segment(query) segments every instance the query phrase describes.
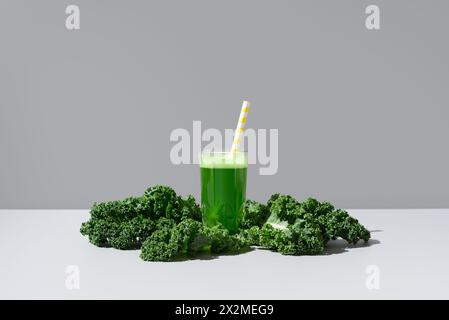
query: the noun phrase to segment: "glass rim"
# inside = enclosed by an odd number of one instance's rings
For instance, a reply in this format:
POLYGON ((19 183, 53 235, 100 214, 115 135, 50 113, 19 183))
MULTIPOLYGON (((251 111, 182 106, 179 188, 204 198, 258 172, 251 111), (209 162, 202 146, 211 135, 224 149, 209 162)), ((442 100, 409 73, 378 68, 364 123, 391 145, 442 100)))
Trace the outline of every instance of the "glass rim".
POLYGON ((235 152, 231 153, 230 151, 203 151, 199 153, 199 161, 200 167, 209 168, 219 168, 223 166, 227 167, 246 168, 248 165, 248 156, 247 152, 235 152))

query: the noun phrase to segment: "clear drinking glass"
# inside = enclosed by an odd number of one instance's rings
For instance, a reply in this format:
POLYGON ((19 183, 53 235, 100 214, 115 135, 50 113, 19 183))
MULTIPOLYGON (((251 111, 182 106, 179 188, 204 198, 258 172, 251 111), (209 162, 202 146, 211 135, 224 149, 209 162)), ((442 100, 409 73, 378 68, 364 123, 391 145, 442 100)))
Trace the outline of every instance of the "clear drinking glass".
POLYGON ((246 197, 247 171, 248 164, 246 152, 236 152, 231 154, 230 152, 202 152, 200 158, 201 190, 202 217, 204 225, 211 226, 221 224, 230 231, 234 232, 238 231, 239 226, 243 213, 243 207, 246 197))

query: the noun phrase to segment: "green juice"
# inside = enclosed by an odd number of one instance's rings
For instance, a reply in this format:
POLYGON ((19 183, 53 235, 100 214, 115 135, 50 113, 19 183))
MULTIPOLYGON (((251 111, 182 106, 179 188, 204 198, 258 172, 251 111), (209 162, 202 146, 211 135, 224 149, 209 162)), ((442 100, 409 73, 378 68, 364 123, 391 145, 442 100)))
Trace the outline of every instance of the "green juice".
POLYGON ((225 153, 212 154, 202 155, 200 164, 201 182, 201 196, 203 223, 208 226, 213 226, 221 224, 230 231, 234 232, 238 231, 239 225, 243 212, 243 206, 246 196, 247 163, 246 154, 242 153, 230 157, 225 153))

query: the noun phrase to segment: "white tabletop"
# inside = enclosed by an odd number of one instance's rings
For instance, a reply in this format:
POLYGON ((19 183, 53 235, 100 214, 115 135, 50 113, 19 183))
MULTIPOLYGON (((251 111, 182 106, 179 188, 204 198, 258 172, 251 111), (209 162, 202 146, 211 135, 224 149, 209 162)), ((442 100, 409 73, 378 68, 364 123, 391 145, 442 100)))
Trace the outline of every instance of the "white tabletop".
POLYGON ((343 240, 338 240, 330 244, 324 256, 285 256, 265 250, 255 250, 239 255, 166 263, 144 262, 139 257, 139 251, 124 251, 108 248, 98 248, 92 245, 79 232, 80 223, 89 217, 88 210, 0 210, 0 299, 24 298, 29 299, 264 299, 336 299, 354 298, 359 299, 432 298, 449 298, 449 251, 446 247, 449 223, 449 209, 415 210, 350 210, 373 234, 369 246, 348 248, 343 240))

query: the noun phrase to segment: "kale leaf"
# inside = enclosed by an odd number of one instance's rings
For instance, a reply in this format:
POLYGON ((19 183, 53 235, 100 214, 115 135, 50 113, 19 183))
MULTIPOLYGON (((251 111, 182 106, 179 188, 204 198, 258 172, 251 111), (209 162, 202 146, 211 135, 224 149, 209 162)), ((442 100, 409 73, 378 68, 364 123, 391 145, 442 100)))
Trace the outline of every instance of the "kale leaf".
POLYGON ((122 200, 99 203, 94 203, 90 211, 91 217, 81 225, 80 232, 87 237, 92 244, 101 247, 111 247, 122 250, 141 249, 140 257, 146 261, 171 261, 193 257, 202 252, 208 252, 214 254, 243 252, 251 245, 273 250, 285 255, 311 255, 323 253, 328 241, 339 237, 345 239, 348 243, 355 244, 361 240, 368 241, 371 233, 345 210, 337 209, 328 202, 320 202, 312 197, 300 202, 289 195, 273 194, 265 205, 248 199, 244 204, 240 233, 232 234, 221 225, 211 227, 203 226, 200 207, 193 196, 181 197, 169 186, 157 185, 147 189, 142 196, 126 198, 122 200))
POLYGON ((216 226, 210 228, 195 220, 188 218, 173 227, 169 225, 164 226, 155 231, 143 244, 140 256, 144 261, 169 261, 192 257, 203 251, 208 251, 212 253, 237 252, 247 245, 244 239, 235 235, 231 235, 228 230, 220 226, 216 226))
POLYGON ((112 201, 94 204, 91 209, 91 219, 83 223, 80 230, 81 234, 88 236, 91 243, 100 247, 113 247, 119 249, 139 249, 147 238, 155 231, 168 224, 172 227, 185 219, 193 219, 201 222, 201 210, 192 195, 185 198, 178 196, 173 189, 167 186, 157 185, 146 190, 143 196, 135 197, 129 197, 123 200, 112 201))
POLYGON ((361 240, 368 241, 370 237, 369 231, 354 218, 349 215, 345 210, 335 209, 333 205, 328 202, 320 202, 313 198, 309 198, 302 202, 298 201, 290 195, 273 194, 270 198, 266 206, 257 204, 252 201, 246 205, 252 210, 245 209, 244 213, 245 229, 241 232, 250 244, 262 247, 288 255, 318 254, 323 253, 326 244, 329 240, 341 237, 349 243, 354 244, 361 240), (262 217, 266 217, 264 222, 262 217), (245 215, 249 216, 246 220, 245 215), (260 219, 253 218, 258 216, 260 219))

